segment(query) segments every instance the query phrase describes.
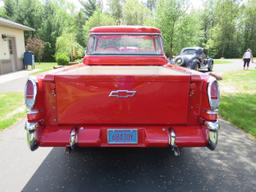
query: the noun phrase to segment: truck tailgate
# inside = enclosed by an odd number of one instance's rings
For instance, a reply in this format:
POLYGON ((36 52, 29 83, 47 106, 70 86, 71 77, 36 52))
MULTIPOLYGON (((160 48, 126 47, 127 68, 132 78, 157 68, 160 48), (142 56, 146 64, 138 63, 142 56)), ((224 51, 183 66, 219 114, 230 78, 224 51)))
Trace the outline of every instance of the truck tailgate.
POLYGON ((104 67, 96 66, 87 66, 70 71, 61 73, 55 76, 57 99, 57 120, 59 124, 120 124, 184 124, 187 122, 188 108, 188 100, 190 79, 190 75, 183 73, 174 71, 168 68, 162 67, 152 67, 148 66, 142 67, 128 67, 108 66, 104 67))

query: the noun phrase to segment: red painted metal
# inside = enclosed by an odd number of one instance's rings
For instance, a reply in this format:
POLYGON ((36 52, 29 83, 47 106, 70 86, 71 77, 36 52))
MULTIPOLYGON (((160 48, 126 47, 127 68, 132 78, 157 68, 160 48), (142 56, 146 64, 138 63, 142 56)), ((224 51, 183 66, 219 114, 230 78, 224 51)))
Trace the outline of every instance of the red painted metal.
POLYGON ((158 76, 154 77, 150 76, 104 76, 76 76, 69 75, 65 76, 56 76, 55 80, 56 84, 57 102, 58 124, 74 124, 75 121, 78 124, 182 124, 187 123, 187 113, 190 76, 158 76), (117 90, 131 90, 136 91, 136 96, 124 99, 109 97, 110 91, 117 90))
POLYGON ((134 26, 107 26, 103 27, 96 27, 91 29, 90 32, 93 33, 160 33, 160 30, 157 28, 152 27, 134 26))
POLYGON ((135 66, 142 65, 153 65, 155 66, 166 65, 168 61, 167 62, 167 58, 164 55, 160 56, 88 56, 90 55, 83 57, 83 63, 86 65, 137 65, 135 66))
MULTIPOLYGON (((217 121, 217 115, 210 115, 206 113, 210 108, 207 93, 208 80, 209 76, 195 71, 168 64, 166 57, 164 55, 160 56, 86 56, 82 64, 62 68, 38 77, 38 93, 34 110, 40 111, 36 116, 28 116, 28 122, 38 122, 39 125, 36 131, 38 146, 68 146, 70 141, 70 131, 75 128, 77 135, 77 145, 83 147, 169 147, 169 139, 168 134, 170 130, 174 130, 176 134, 176 144, 180 147, 201 147, 207 145, 208 131, 204 124, 204 120, 213 121, 217 121), (79 71, 84 65, 146 65, 151 66, 156 65, 180 72, 180 75, 96 75, 71 74, 70 72, 75 69, 79 71), (107 128, 116 129, 121 129, 134 128, 138 129, 138 144, 122 145, 119 144, 111 145, 107 143, 107 128), (124 99, 109 97, 109 93, 114 90, 136 90, 136 96, 124 99)), ((136 32, 159 33, 160 31, 154 28, 134 27, 101 27, 92 29, 91 32, 99 33, 104 32, 136 32)))

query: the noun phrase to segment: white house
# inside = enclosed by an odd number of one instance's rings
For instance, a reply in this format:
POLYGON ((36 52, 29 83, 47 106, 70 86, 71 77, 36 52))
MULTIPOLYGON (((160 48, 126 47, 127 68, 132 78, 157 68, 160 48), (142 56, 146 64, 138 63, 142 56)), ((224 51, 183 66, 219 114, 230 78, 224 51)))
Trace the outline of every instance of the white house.
POLYGON ((35 31, 34 29, 6 19, 0 17, 0 74, 3 74, 16 71, 23 69, 23 55, 25 51, 24 31, 35 31))

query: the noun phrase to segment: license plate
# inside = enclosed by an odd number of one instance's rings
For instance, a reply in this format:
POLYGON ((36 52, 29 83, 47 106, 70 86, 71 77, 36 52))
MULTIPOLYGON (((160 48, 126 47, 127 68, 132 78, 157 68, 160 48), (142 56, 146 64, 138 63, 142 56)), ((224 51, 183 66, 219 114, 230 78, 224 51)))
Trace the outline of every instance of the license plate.
POLYGON ((137 144, 138 142, 138 133, 137 129, 108 129, 108 144, 137 144))

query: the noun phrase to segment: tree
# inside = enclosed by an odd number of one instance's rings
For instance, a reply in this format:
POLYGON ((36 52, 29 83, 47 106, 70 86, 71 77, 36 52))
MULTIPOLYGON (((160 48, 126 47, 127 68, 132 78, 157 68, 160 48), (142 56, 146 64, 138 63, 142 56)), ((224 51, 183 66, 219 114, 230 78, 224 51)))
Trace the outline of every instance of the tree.
POLYGON ((47 1, 45 5, 44 6, 43 14, 41 15, 42 19, 42 21, 40 24, 40 29, 37 30, 37 34, 38 33, 40 38, 45 42, 45 47, 43 56, 43 60, 48 61, 54 61, 55 57, 56 47, 56 41, 58 37, 62 34, 64 30, 68 29, 70 31, 74 31, 75 29, 74 23, 75 23, 74 17, 69 13, 73 13, 73 7, 69 5, 70 4, 66 2, 61 0, 56 1, 50 0, 52 1, 47 1))
POLYGON ((94 13, 86 22, 84 26, 84 31, 86 39, 87 40, 88 40, 89 32, 90 29, 94 27, 101 26, 110 25, 114 25, 115 23, 114 17, 113 19, 110 15, 109 15, 105 13, 102 13, 99 9, 94 12, 94 13))
POLYGON ((86 43, 84 31, 83 27, 85 22, 84 21, 84 13, 82 11, 78 11, 80 12, 76 15, 75 20, 76 21, 75 30, 77 42, 82 46, 85 47, 85 43, 86 43))
POLYGON ((214 0, 209 0, 204 2, 202 11, 199 19, 201 20, 201 30, 203 31, 202 38, 200 44, 205 47, 208 41, 211 37, 211 30, 214 26, 215 22, 215 17, 214 13, 215 11, 216 1, 214 0))
POLYGON ((239 51, 236 40, 237 31, 236 24, 238 16, 239 10, 239 6, 236 0, 218 0, 216 4, 215 11, 215 24, 211 31, 212 35, 211 39, 210 39, 212 43, 210 48, 216 50, 216 55, 213 56, 217 57, 222 57, 231 58, 236 56, 239 55, 239 51))
POLYGON ((175 30, 173 36, 173 53, 177 54, 178 53, 179 53, 181 49, 185 47, 198 46, 202 35, 202 32, 200 22, 198 22, 200 19, 200 14, 199 16, 196 12, 192 12, 190 13, 185 15, 179 19, 175 26, 175 30))
POLYGON ((156 8, 156 4, 157 0, 147 0, 146 4, 148 9, 151 9, 149 10, 154 11, 156 8))
POLYGON ((181 17, 185 15, 188 8, 188 5, 186 0, 159 0, 157 5, 155 25, 159 28, 161 29, 164 41, 164 45, 165 53, 166 53, 168 57, 169 55, 173 56, 174 54, 174 43, 176 26, 178 23, 181 17))
POLYGON ((0 7, 0 17, 8 18, 7 17, 6 12, 4 7, 0 7))
POLYGON ((15 0, 4 0, 5 17, 6 16, 9 18, 13 18, 17 12, 17 1, 15 0))
POLYGON ((59 54, 63 54, 69 56, 70 60, 73 61, 77 59, 82 57, 83 53, 83 49, 76 40, 75 35, 74 33, 66 33, 64 32, 61 36, 57 38, 56 45, 56 56, 59 54))
POLYGON ((122 0, 110 0, 108 1, 108 5, 110 12, 111 16, 115 19, 116 23, 116 24, 120 24, 121 23, 122 15, 122 0))
POLYGON ((29 37, 26 42, 26 50, 31 51, 34 53, 36 60, 40 62, 42 58, 44 47, 44 43, 41 39, 37 37, 32 37, 34 38, 29 37))
POLYGON ((79 0, 80 3, 83 7, 83 9, 82 9, 85 15, 85 19, 88 20, 93 14, 97 7, 97 1, 95 0, 79 0))
POLYGON ((143 25, 145 20, 151 15, 150 12, 151 11, 140 2, 141 1, 135 0, 126 0, 126 1, 123 7, 123 23, 129 25, 143 25))
POLYGON ((241 36, 243 36, 243 45, 241 51, 241 52, 249 48, 253 51, 254 55, 256 54, 256 14, 256 0, 248 0, 246 3, 244 8, 244 12, 242 13, 242 17, 239 24, 240 32, 241 36), (245 25, 242 25, 243 24, 245 25))
POLYGON ((120 24, 133 25, 144 25, 155 26, 161 29, 164 42, 164 48, 167 55, 176 55, 184 46, 190 46, 199 45, 209 49, 209 54, 214 57, 240 57, 245 49, 250 48, 256 53, 256 0, 205 0, 202 8, 198 10, 190 9, 190 0, 110 0, 106 1, 102 0, 79 0, 82 6, 81 10, 77 12, 72 2, 64 0, 4 0, 4 6, 0 7, 0 16, 31 27, 37 30, 34 32, 25 32, 25 39, 36 37, 40 38, 44 43, 44 48, 42 60, 47 61, 53 61, 56 54, 56 42, 57 38, 65 34, 72 34, 76 42, 85 48, 88 35, 89 29, 96 26, 120 24), (107 2, 108 8, 108 13, 104 12, 103 2, 107 2))
POLYGON ((37 30, 39 29, 42 22, 43 6, 43 4, 38 0, 18 0, 17 2, 17 6, 15 14, 12 18, 13 19, 17 22, 31 27, 36 29, 37 30))

